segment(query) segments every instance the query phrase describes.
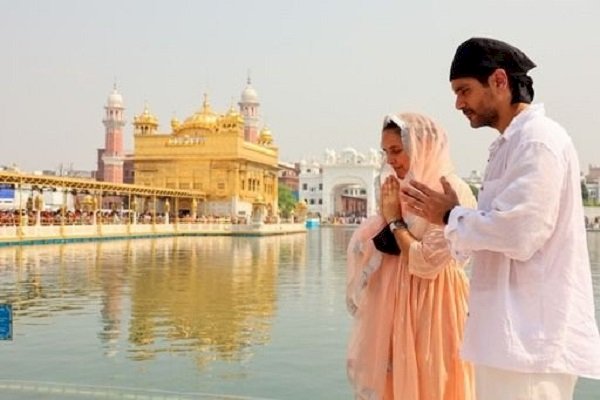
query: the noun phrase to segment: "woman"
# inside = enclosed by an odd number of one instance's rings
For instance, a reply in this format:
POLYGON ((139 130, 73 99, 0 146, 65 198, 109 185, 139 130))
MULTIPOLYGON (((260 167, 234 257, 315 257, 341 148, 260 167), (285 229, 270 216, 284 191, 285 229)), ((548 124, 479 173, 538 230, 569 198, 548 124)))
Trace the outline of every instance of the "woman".
POLYGON ((373 216, 363 222, 353 235, 348 246, 348 271, 347 304, 355 322, 349 345, 347 369, 357 399, 380 400, 400 399, 407 400, 471 400, 475 397, 472 367, 460 359, 459 351, 466 314, 468 283, 461 263, 453 258, 443 234, 443 228, 408 213, 402 213, 399 187, 410 179, 416 179, 441 190, 440 177, 445 176, 458 194, 462 205, 475 207, 475 200, 469 186, 454 174, 445 131, 429 118, 415 113, 386 116, 381 138, 381 146, 388 164, 383 167, 393 170, 387 178, 382 178, 379 215, 373 216), (379 239, 388 236, 397 248, 387 251, 384 246, 378 245, 379 239))

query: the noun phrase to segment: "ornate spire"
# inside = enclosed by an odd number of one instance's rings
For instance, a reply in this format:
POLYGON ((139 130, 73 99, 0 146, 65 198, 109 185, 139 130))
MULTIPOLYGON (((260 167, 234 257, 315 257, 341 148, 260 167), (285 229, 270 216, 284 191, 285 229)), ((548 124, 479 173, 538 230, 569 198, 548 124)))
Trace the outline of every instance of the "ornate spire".
POLYGON ((229 109, 227 113, 230 114, 236 114, 237 112, 237 111, 235 107, 235 100, 233 96, 231 97, 231 101, 229 109))
POLYGON ((203 96, 204 96, 204 98, 201 113, 204 114, 214 114, 214 112, 212 110, 210 102, 208 98, 208 94, 205 92, 203 96))

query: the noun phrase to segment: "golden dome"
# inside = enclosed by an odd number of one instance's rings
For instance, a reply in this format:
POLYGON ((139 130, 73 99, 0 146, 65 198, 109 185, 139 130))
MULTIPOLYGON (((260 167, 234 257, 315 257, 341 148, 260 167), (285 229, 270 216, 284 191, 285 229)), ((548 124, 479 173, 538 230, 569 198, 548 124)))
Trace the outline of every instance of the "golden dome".
POLYGON ((181 123, 179 120, 176 116, 172 116, 174 117, 171 120, 171 127, 174 133, 176 131, 180 128, 181 125, 181 123))
POLYGON ((241 116, 241 114, 237 111, 233 105, 231 105, 226 115, 229 117, 234 117, 241 116))
MULTIPOLYGON (((219 130, 229 130, 243 127, 244 120, 241 114, 237 112, 233 105, 232 105, 224 116, 221 117, 219 123, 219 130)), ((243 131, 242 132, 243 135, 243 131)))
POLYGON ((180 129, 191 128, 200 128, 211 129, 215 128, 218 119, 218 115, 212 109, 208 100, 207 94, 204 94, 204 99, 202 109, 194 114, 190 117, 185 120, 180 129))
POLYGON ((272 144, 273 140, 272 135, 270 130, 266 125, 260 132, 258 140, 259 144, 264 144, 268 145, 272 144))
POLYGON ((157 127, 158 125, 158 120, 149 110, 147 105, 146 103, 143 113, 138 116, 134 116, 134 125, 149 125, 157 127))

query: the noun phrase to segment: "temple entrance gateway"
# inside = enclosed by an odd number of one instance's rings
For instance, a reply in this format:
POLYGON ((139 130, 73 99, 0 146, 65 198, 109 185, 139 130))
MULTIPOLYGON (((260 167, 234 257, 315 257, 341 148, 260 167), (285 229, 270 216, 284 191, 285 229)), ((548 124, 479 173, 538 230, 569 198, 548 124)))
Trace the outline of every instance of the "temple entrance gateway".
POLYGON ((368 196, 369 186, 364 182, 356 177, 334 185, 329 192, 330 200, 327 202, 331 207, 328 214, 329 218, 333 217, 340 222, 352 223, 359 222, 362 218, 372 214, 367 207, 375 204, 374 199, 369 201, 368 196))
POLYGON ((308 212, 321 215, 321 219, 333 220, 337 217, 343 216, 354 217, 367 217, 375 214, 377 209, 375 188, 374 183, 380 171, 381 159, 380 153, 373 149, 369 150, 368 157, 351 148, 347 148, 338 153, 332 150, 326 150, 323 163, 301 161, 300 165, 299 186, 299 198, 305 202, 308 208, 308 212))

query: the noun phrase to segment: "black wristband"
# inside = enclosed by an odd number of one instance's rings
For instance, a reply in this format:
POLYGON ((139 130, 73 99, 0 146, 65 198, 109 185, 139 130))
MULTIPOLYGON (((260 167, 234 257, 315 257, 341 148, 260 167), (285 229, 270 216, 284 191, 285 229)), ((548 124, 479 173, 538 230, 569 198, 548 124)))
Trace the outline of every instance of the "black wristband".
POLYGON ((450 215, 453 208, 449 209, 448 209, 443 216, 443 221, 444 225, 446 225, 448 224, 450 215))

